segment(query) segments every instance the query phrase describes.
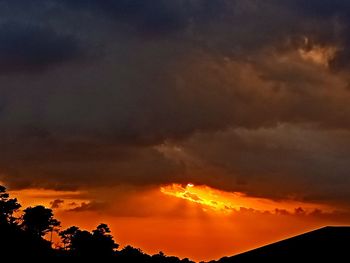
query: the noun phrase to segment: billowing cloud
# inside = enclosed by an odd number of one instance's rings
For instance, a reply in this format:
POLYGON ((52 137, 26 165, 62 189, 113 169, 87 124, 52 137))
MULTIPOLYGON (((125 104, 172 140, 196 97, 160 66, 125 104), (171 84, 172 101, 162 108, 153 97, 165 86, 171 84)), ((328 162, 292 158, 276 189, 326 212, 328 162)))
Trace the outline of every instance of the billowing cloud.
POLYGON ((349 202, 348 157, 350 102, 348 70, 349 15, 345 1, 206 1, 187 0, 175 1, 158 0, 151 3, 143 1, 36 1, 2 1, 0 5, 0 139, 0 179, 14 188, 36 188, 70 189, 114 186, 120 184, 145 185, 194 181, 234 191, 238 190, 252 195, 273 198, 292 198, 344 203, 349 202))
MULTIPOLYGON (((273 199, 279 199, 292 198, 307 201, 323 201, 347 205, 350 198, 347 190, 350 184, 348 173, 349 135, 347 131, 331 131, 327 130, 323 131, 310 127, 304 127, 281 125, 274 128, 262 128, 254 130, 244 129, 235 129, 217 133, 213 135, 205 134, 197 134, 177 149, 182 153, 176 155, 173 150, 167 154, 168 157, 186 163, 190 170, 197 171, 198 176, 191 179, 198 182, 205 180, 209 184, 232 191, 236 190, 248 193, 251 195, 269 197, 273 199), (221 173, 221 176, 213 176, 202 167, 211 167, 211 174, 221 173)), ((169 149, 173 146, 162 146, 169 149)))

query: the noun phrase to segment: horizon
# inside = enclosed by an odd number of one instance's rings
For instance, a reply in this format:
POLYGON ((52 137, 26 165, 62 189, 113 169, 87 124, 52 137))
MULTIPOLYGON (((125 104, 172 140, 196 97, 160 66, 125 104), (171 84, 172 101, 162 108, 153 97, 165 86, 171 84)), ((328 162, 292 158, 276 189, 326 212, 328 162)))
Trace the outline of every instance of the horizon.
MULTIPOLYGON (((21 251, 25 257, 34 259, 45 258, 59 258, 74 259, 95 258, 125 262, 135 261, 146 262, 161 262, 196 263, 187 257, 182 257, 166 254, 161 250, 157 253, 146 252, 139 248, 127 244, 121 245, 117 243, 108 224, 102 223, 97 224, 96 228, 91 230, 81 228, 75 225, 66 226, 64 230, 61 222, 55 218, 52 208, 56 203, 51 203, 52 207, 48 208, 42 205, 37 205, 24 208, 18 200, 9 194, 6 187, 0 185, 0 232, 2 236, 0 243, 5 256, 21 251), (29 248, 25 245, 30 242, 29 248)), ((267 258, 272 262, 279 262, 287 256, 296 260, 301 257, 312 259, 323 259, 327 258, 333 260, 347 257, 346 246, 350 237, 350 226, 341 225, 337 226, 328 225, 291 236, 237 253, 210 260, 211 263, 218 262, 249 262, 263 258, 267 258), (324 250, 321 254, 320 249, 324 250)), ((178 189, 182 185, 172 185, 167 189, 161 188, 161 192, 167 194, 174 189, 178 189)), ((186 199, 189 198, 178 191, 171 193, 186 199)), ((208 208, 218 211, 218 207, 208 204, 208 208)), ((190 183, 185 186, 191 189, 196 186, 190 183)), ((207 194, 208 189, 201 189, 203 194, 207 194)), ((189 196, 195 203, 199 200, 189 196)))
POLYGON ((63 228, 74 225, 91 230, 102 222, 108 224, 117 243, 137 247, 151 255, 162 251, 167 255, 206 261, 236 254, 327 225, 350 225, 350 2, 345 0, 265 0, 156 0, 150 1, 102 0, 0 0, 0 183, 25 207, 41 205, 51 209, 63 228))
MULTIPOLYGON (((146 195, 148 199, 142 201, 134 199, 130 206, 137 204, 150 211, 149 215, 135 214, 130 215, 121 211, 116 215, 95 211, 89 207, 84 209, 85 200, 79 200, 83 205, 72 208, 71 203, 75 199, 69 199, 57 205, 52 200, 52 196, 62 196, 59 194, 81 197, 82 193, 69 192, 65 191, 61 193, 49 190, 34 190, 18 191, 10 191, 11 196, 17 198, 24 208, 30 206, 42 205, 52 209, 62 225, 62 230, 71 226, 77 226, 84 230, 90 230, 102 223, 107 223, 115 240, 123 247, 130 245, 140 249, 150 255, 156 254, 161 251, 170 256, 176 256, 180 258, 188 258, 197 262, 204 261, 217 260, 225 256, 231 256, 240 254, 289 238, 334 224, 340 226, 344 224, 342 218, 335 220, 339 215, 327 206, 290 200, 283 201, 279 200, 275 201, 267 199, 246 196, 242 193, 226 192, 205 186, 189 183, 184 185, 178 184, 164 185, 157 189, 148 190, 146 195), (148 205, 150 199, 162 200, 167 206, 156 207, 148 205), (206 203, 204 197, 211 201, 218 202, 215 206, 206 203), (172 242, 164 242, 175 235, 177 239, 172 242), (202 240, 197 247, 193 245, 194 240, 202 240), (254 226, 254 221, 261 219, 259 226, 254 226), (235 207, 221 207, 221 203, 227 206, 233 203, 235 207), (215 240, 205 240, 208 236, 215 240), (193 233, 200 236, 192 237, 193 233), (208 233, 208 229, 213 232, 208 233), (304 205, 303 209, 300 205, 304 205)), ((61 246, 57 234, 54 237, 54 246, 61 246)), ((112 207, 110 211, 116 210, 112 207)))

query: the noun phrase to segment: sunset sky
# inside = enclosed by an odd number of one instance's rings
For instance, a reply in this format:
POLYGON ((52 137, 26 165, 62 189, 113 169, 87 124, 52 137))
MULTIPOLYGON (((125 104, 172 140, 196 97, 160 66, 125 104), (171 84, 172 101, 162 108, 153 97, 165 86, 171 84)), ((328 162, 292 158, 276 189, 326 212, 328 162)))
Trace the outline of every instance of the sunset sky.
POLYGON ((0 183, 8 187, 12 196, 17 197, 23 206, 42 204, 52 208, 64 227, 76 225, 90 230, 103 221, 110 225, 116 241, 123 246, 129 244, 148 253, 163 253, 199 260, 217 259, 326 225, 350 225, 350 0, 155 0, 0 0, 0 183))

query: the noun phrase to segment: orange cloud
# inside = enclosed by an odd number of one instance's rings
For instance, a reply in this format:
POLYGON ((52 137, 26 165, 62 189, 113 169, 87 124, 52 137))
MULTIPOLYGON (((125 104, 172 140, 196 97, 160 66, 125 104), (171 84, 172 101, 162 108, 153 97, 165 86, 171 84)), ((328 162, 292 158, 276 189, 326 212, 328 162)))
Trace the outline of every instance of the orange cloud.
POLYGON ((213 211, 227 213, 231 213, 235 211, 239 211, 241 208, 258 210, 265 212, 279 212, 281 211, 292 212, 301 207, 303 207, 303 211, 310 212, 319 209, 323 211, 330 211, 333 209, 329 206, 313 203, 301 202, 292 200, 276 201, 264 198, 249 197, 243 193, 237 192, 226 192, 203 185, 196 186, 192 184, 187 184, 185 187, 180 184, 172 184, 161 187, 160 190, 163 194, 175 197, 196 203, 202 205, 204 210, 209 209, 213 211))

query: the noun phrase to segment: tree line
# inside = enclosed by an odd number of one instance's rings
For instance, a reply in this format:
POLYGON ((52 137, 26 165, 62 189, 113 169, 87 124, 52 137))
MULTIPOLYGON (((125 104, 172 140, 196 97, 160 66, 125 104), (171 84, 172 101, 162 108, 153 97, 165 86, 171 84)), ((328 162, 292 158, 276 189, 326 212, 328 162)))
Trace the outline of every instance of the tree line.
POLYGON ((190 259, 182 259, 172 256, 167 256, 161 252, 151 256, 132 246, 127 246, 118 251, 119 245, 115 241, 107 224, 100 224, 92 231, 81 230, 78 226, 72 226, 61 231, 61 224, 54 216, 52 209, 40 205, 24 209, 22 214, 19 213, 21 205, 16 198, 11 198, 5 187, 0 185, 0 253, 3 257, 38 258, 101 258, 115 262, 134 262, 157 263, 191 263, 190 259), (52 247, 52 236, 54 232, 57 232, 62 244, 55 248, 52 247))

